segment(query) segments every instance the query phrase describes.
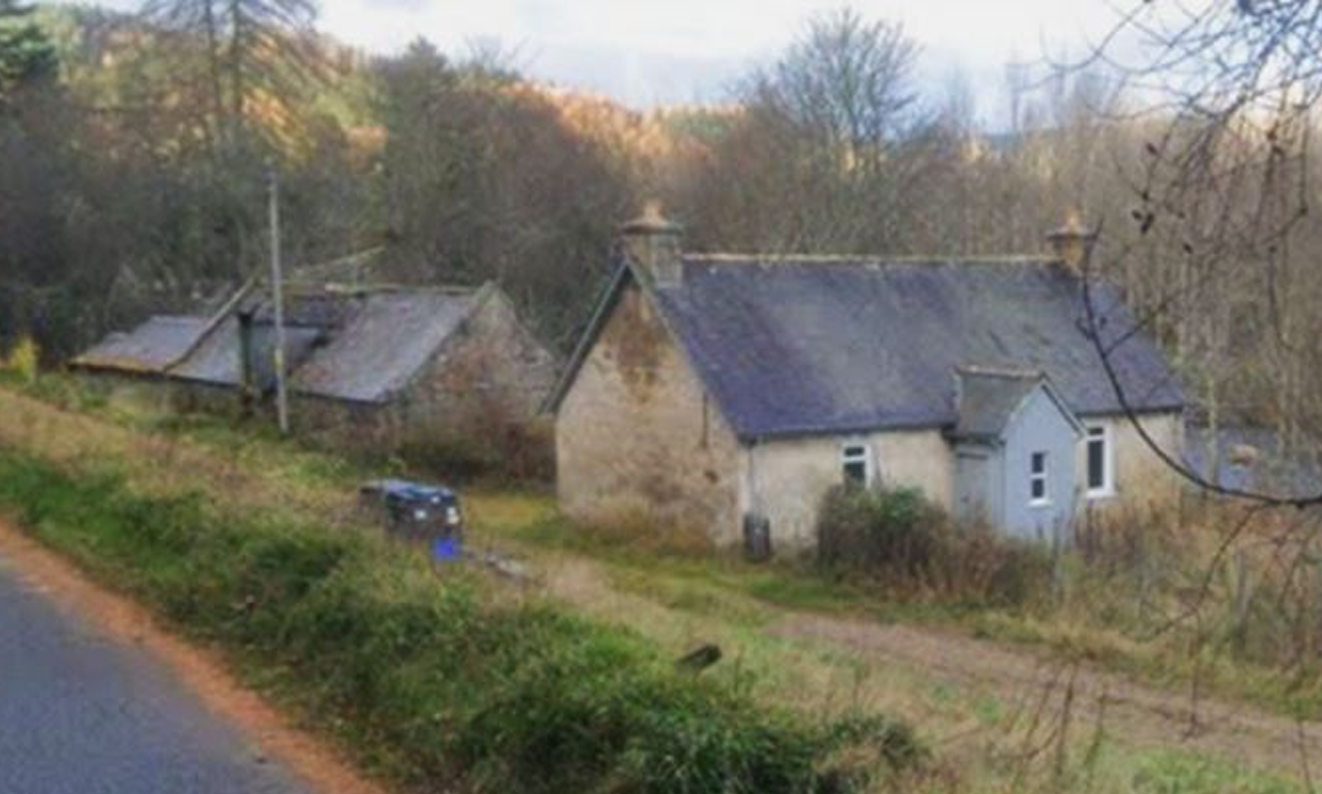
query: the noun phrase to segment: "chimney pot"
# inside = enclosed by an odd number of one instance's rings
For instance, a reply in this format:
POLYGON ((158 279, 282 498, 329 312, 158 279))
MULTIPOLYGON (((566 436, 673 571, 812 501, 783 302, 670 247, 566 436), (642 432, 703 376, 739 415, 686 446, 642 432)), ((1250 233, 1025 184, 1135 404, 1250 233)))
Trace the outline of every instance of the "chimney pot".
POLYGON ((682 227, 663 216, 659 202, 649 200, 640 216, 621 225, 619 231, 621 248, 640 274, 650 279, 655 287, 678 287, 683 282, 683 270, 681 248, 682 227))
POLYGON ((1056 258, 1064 267, 1077 274, 1081 274, 1097 238, 1097 232, 1086 229, 1082 224, 1077 211, 1070 211, 1064 225, 1049 233, 1047 239, 1052 252, 1056 258))

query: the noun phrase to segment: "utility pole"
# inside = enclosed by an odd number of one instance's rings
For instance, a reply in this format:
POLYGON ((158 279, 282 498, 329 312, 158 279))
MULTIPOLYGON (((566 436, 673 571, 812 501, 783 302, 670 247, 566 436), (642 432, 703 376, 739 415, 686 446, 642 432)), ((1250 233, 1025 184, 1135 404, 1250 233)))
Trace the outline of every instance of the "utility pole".
POLYGON ((275 341, 273 355, 276 385, 278 424, 281 434, 288 434, 289 428, 285 364, 285 339, 281 250, 279 202, 279 179, 275 166, 268 166, 269 205, 272 294, 274 309, 274 331, 275 341))

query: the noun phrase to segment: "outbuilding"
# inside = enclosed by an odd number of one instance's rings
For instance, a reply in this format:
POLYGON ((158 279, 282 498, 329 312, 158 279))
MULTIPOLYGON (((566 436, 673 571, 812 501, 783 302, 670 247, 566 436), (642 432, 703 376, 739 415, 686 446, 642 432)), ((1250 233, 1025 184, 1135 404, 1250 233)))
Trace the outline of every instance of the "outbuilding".
MULTIPOLYGON (((532 423, 555 382, 558 360, 521 321, 511 301, 493 282, 478 288, 319 285, 286 287, 284 357, 294 430, 341 445, 389 448, 408 440, 487 437, 532 423)), ((209 317, 152 317, 131 332, 113 334, 71 362, 71 367, 100 383, 149 385, 160 390, 175 408, 225 411, 268 410, 276 379, 274 317, 268 298, 248 288, 237 293, 221 311, 209 317)))

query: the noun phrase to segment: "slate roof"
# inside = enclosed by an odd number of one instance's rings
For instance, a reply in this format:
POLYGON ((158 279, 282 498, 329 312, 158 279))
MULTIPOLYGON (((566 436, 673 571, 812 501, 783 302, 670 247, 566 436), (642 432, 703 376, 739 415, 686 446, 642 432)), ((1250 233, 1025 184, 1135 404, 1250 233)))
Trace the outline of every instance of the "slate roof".
POLYGON ((957 369, 957 420, 950 432, 954 438, 970 440, 993 440, 1001 438, 1012 418, 1029 395, 1042 388, 1077 428, 1077 422, 1042 371, 989 369, 974 366, 957 369))
MULTIPOLYGON (((341 328, 356 314, 362 301, 362 295, 358 293, 320 290, 310 291, 287 290, 284 296, 284 323, 287 328, 302 327, 325 329, 341 328)), ((267 294, 255 294, 245 301, 241 310, 249 312, 256 324, 274 324, 274 310, 272 301, 267 294)))
MULTIPOLYGON (((187 358, 169 371, 170 375, 180 379, 216 385, 238 387, 242 376, 238 324, 237 319, 232 316, 223 320, 187 358)), ((306 358, 323 335, 318 329, 293 326, 285 329, 285 360, 293 366, 306 358)), ((255 378, 259 388, 267 389, 274 378, 274 362, 258 362, 255 378)))
MULTIPOLYGON (((739 437, 743 439, 929 427, 952 428, 957 422, 954 381, 955 368, 973 363, 992 368, 1040 370, 1048 377, 1071 411, 1084 417, 1122 412, 1095 349, 1082 330, 1083 306, 1079 279, 1050 259, 892 261, 879 259, 686 255, 679 285, 650 287, 662 316, 739 437)), ((1179 410, 1184 398, 1162 354, 1144 334, 1134 334, 1110 356, 1130 403, 1139 411, 1179 410)), ((1113 335, 1130 328, 1131 317, 1113 290, 1096 284, 1093 299, 1113 335)), ((633 273, 624 265, 612 289, 617 292, 633 273)), ((581 356, 572 362, 559 394, 570 384, 581 356)), ((590 346, 592 330, 581 349, 590 346)))
MULTIPOLYGON (((386 402, 407 386, 447 340, 496 287, 492 285, 479 289, 426 289, 292 294, 287 304, 286 359, 292 369, 289 381, 290 392, 334 399, 372 403, 386 402)), ((183 380, 232 387, 241 385, 241 362, 237 316, 232 314, 217 321, 200 317, 155 317, 129 334, 113 334, 73 362, 78 366, 160 374, 183 380)), ((245 298, 238 309, 253 313, 255 334, 270 334, 270 310, 264 298, 245 298)), ((255 363, 258 386, 266 388, 275 376, 265 358, 255 363)))
POLYGON ((1041 371, 987 371, 962 369, 957 373, 959 393, 957 419, 952 435, 960 438, 979 439, 999 438, 1014 413, 1028 395, 1044 381, 1041 371))
POLYGON ((291 377, 290 386, 295 391, 311 395, 363 402, 383 402, 405 387, 484 298, 487 290, 397 292, 368 294, 355 314, 325 346, 317 349, 291 377))
POLYGON ((184 355, 205 331, 209 322, 207 318, 171 315, 161 315, 152 317, 128 333, 114 333, 70 362, 73 366, 91 369, 112 370, 141 374, 157 374, 184 355))
POLYGON ((1190 424, 1185 427, 1184 463, 1194 472, 1209 481, 1233 489, 1264 492, 1286 498, 1308 497, 1322 492, 1322 462, 1317 458, 1317 443, 1305 439, 1302 449, 1292 454, 1284 454, 1282 440, 1277 430, 1264 427, 1238 426, 1221 427, 1214 432, 1207 427, 1190 424), (1253 450, 1253 460, 1245 460, 1235 453, 1239 450, 1253 450))

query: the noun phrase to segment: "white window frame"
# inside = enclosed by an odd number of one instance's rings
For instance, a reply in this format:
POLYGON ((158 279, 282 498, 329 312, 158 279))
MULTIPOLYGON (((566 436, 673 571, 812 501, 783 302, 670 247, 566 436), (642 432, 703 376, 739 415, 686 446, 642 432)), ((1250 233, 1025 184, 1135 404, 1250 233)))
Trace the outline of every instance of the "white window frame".
POLYGON ((1028 490, 1029 498, 1028 505, 1034 507, 1050 506, 1051 502, 1049 486, 1049 474, 1050 460, 1048 452, 1044 450, 1030 452, 1029 457, 1028 490), (1040 480, 1042 487, 1042 494, 1041 498, 1033 496, 1034 484, 1040 480), (1041 456, 1042 466, 1040 472, 1034 470, 1034 464, 1039 455, 1041 456))
POLYGON ((871 446, 868 442, 861 440, 851 440, 843 443, 840 449, 840 469, 842 480, 847 484, 853 480, 846 475, 846 469, 850 464, 862 463, 864 468, 864 479, 862 484, 866 488, 874 487, 875 469, 871 446))
POLYGON ((1100 499, 1114 496, 1115 490, 1113 433, 1110 424, 1093 424, 1085 426, 1084 449, 1084 476, 1085 494, 1088 499, 1100 499), (1102 462, 1102 485, 1095 488, 1091 486, 1091 463, 1090 446, 1097 440, 1101 441, 1103 449, 1102 462))

